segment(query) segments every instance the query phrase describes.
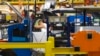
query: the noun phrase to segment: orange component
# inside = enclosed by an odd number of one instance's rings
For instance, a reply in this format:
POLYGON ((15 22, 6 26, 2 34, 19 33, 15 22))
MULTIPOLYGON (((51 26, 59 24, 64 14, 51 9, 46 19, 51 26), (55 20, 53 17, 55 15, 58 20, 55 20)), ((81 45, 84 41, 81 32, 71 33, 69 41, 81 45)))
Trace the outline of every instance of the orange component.
POLYGON ((80 31, 82 32, 77 32, 75 35, 74 33, 73 40, 71 40, 72 47, 73 45, 75 47, 76 46, 80 47, 80 51, 88 52, 88 56, 100 56, 100 33, 98 33, 94 31, 80 31))
POLYGON ((100 51, 96 52, 88 52, 88 56, 100 56, 100 51))
POLYGON ((74 46, 79 46, 80 47, 80 51, 90 52, 99 51, 100 51, 100 34, 94 31, 80 31, 82 32, 78 32, 72 37, 75 39, 71 41, 71 44, 74 46), (92 38, 90 39, 88 38, 88 34, 91 33, 92 34, 92 38))

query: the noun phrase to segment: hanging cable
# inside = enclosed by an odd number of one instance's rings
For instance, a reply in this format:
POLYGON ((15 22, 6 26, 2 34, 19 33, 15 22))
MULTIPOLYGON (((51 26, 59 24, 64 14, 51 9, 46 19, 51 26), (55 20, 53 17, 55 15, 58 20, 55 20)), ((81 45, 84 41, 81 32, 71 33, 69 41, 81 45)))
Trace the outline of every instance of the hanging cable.
POLYGON ((34 0, 35 2, 34 9, 34 13, 36 19, 36 0, 34 0))
POLYGON ((28 24, 29 28, 28 26, 29 32, 29 38, 30 42, 32 38, 31 31, 32 33, 31 27, 32 29, 31 25, 32 26, 31 24, 31 20, 29 14, 29 2, 31 1, 27 0, 27 15, 26 15, 28 22, 28 24))
POLYGON ((28 9, 27 14, 28 12, 27 16, 29 17, 29 0, 28 1, 28 9))
POLYGON ((72 9, 74 5, 74 0, 72 0, 72 9))

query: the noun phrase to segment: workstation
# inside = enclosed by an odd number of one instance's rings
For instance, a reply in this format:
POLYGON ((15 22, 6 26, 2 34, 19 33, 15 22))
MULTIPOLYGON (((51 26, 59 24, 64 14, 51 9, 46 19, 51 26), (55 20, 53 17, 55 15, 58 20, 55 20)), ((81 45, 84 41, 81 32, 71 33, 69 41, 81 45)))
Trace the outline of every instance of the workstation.
POLYGON ((100 8, 100 0, 78 0, 0 0, 0 55, 3 56, 99 56, 100 54, 100 49, 99 51, 100 46, 99 43, 100 35, 99 31, 100 32, 100 12, 99 14, 100 8))

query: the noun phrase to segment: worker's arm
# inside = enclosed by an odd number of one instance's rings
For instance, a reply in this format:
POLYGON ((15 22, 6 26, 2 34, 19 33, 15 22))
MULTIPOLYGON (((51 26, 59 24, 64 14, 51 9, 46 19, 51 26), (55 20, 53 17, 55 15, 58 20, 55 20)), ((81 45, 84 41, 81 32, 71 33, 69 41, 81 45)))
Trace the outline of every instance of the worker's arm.
POLYGON ((41 29, 39 28, 45 28, 45 26, 41 24, 42 25, 36 25, 33 27, 37 28, 41 29))

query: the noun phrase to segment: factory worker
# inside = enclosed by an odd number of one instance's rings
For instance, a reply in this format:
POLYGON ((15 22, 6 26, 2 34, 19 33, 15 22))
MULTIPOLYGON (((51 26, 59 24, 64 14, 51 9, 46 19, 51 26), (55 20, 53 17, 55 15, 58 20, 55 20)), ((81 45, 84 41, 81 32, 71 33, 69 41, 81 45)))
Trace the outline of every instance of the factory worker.
POLYGON ((88 18, 89 16, 92 20, 93 18, 93 17, 91 13, 88 13, 86 14, 88 18))
POLYGON ((36 23, 34 27, 38 29, 41 29, 41 32, 47 32, 47 24, 42 21, 44 20, 39 19, 36 23))
POLYGON ((9 7, 9 12, 12 13, 16 13, 12 10, 13 9, 9 7))
POLYGON ((70 8, 71 6, 71 4, 65 0, 59 0, 60 4, 60 8, 70 8), (64 2, 67 2, 65 5, 64 2))
MULTIPOLYGON (((70 8, 73 6, 68 2, 66 4, 63 2, 66 2, 66 0, 59 0, 59 6, 58 4, 57 9, 61 9, 70 8)), ((58 13, 55 15, 59 16, 63 16, 65 14, 63 13, 58 13)))
POLYGON ((87 13, 86 16, 89 17, 89 25, 94 25, 92 23, 93 19, 93 15, 91 13, 87 13))
POLYGON ((66 8, 71 8, 72 6, 68 1, 66 4, 66 8))

